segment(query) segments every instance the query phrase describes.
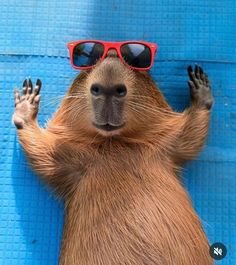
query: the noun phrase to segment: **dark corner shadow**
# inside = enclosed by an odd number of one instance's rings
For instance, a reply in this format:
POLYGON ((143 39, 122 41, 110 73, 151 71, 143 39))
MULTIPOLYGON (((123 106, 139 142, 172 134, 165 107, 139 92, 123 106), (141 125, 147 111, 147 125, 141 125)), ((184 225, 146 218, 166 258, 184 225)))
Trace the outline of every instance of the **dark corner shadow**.
POLYGON ((16 210, 18 214, 18 218, 16 221, 20 223, 21 231, 20 231, 23 235, 25 247, 25 261, 31 260, 41 265, 54 265, 58 264, 63 221, 63 207, 62 203, 58 202, 49 190, 49 189, 41 184, 37 176, 33 174, 33 173, 28 165, 24 154, 17 144, 18 139, 15 135, 12 163, 12 185, 14 190, 16 210))

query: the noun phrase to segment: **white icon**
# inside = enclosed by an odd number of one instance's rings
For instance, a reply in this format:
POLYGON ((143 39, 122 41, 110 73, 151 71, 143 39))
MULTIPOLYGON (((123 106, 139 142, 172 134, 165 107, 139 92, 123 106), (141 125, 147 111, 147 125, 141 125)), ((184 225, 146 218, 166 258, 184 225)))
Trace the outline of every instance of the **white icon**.
POLYGON ((222 256, 222 249, 217 247, 215 248, 214 249, 214 255, 215 253, 218 257, 218 255, 222 256))

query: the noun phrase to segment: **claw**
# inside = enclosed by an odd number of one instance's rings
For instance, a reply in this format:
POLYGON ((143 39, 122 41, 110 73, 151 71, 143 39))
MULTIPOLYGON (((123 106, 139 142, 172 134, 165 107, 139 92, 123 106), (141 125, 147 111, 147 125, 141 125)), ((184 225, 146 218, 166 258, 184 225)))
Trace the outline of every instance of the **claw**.
POLYGON ((191 76, 193 72, 192 66, 190 66, 192 65, 188 66, 187 71, 188 69, 188 73, 191 79, 191 76))
POLYGON ((208 78, 208 75, 206 74, 204 74, 204 78, 205 76, 204 80, 206 85, 210 87, 210 82, 208 78))
POLYGON ((200 76, 200 72, 199 67, 196 63, 195 68, 195 75, 199 80, 200 76))
POLYGON ((202 68, 199 66, 200 74, 202 75, 204 73, 202 68))
MULTIPOLYGON (((193 70, 191 65, 189 66, 187 67, 189 68, 187 68, 190 80, 194 83, 197 88, 198 86, 198 81, 196 77, 195 72, 193 70)), ((195 70, 196 72, 196 67, 195 70)))
POLYGON ((204 85, 205 84, 206 85, 205 75, 203 70, 200 66, 199 68, 200 72, 200 78, 204 85))
POLYGON ((28 85, 27 94, 31 94, 32 93, 32 89, 33 85, 31 79, 28 80, 28 85))
POLYGON ((28 81, 26 78, 23 83, 22 95, 25 96, 26 96, 28 87, 28 81))
POLYGON ((32 90, 33 85, 31 79, 29 79, 29 83, 28 84, 29 88, 31 88, 32 90))
POLYGON ((42 83, 40 79, 37 79, 36 83, 36 87, 37 86, 41 87, 42 83))
POLYGON ((41 90, 42 83, 40 79, 37 79, 36 84, 35 95, 38 95, 40 92, 40 88, 41 90))
POLYGON ((42 83, 40 79, 37 79, 34 91, 33 95, 34 94, 33 98, 34 97, 37 96, 40 92, 41 87, 42 83))
POLYGON ((28 87, 28 82, 26 78, 23 83, 23 87, 28 87))

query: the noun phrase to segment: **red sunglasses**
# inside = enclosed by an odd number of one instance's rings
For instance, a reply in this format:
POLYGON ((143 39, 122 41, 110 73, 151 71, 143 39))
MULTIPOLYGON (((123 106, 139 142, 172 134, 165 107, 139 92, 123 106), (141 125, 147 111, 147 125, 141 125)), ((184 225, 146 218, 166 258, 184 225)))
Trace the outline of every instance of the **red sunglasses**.
POLYGON ((157 44, 148 42, 138 41, 114 42, 108 42, 96 40, 85 40, 81 41, 77 41, 69 42, 67 45, 70 55, 70 61, 72 66, 76 69, 83 70, 92 68, 99 60, 103 61, 107 54, 110 49, 116 49, 117 54, 121 61, 132 69, 139 70, 149 70, 152 66, 154 62, 154 57, 157 50, 157 44))

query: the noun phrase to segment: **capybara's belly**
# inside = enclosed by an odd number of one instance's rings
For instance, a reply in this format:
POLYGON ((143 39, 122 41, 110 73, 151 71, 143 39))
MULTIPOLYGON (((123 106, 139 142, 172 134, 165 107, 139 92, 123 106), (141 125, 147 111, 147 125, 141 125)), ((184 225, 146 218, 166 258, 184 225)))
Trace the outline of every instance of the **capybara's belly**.
POLYGON ((131 265, 209 265, 214 263, 210 257, 208 243, 198 218, 188 198, 187 194, 175 177, 159 182, 152 178, 146 179, 141 179, 127 182, 123 179, 119 181, 109 181, 105 180, 101 185, 96 179, 96 185, 92 182, 83 182, 79 187, 71 200, 67 205, 67 211, 62 245, 60 265, 131 265))

